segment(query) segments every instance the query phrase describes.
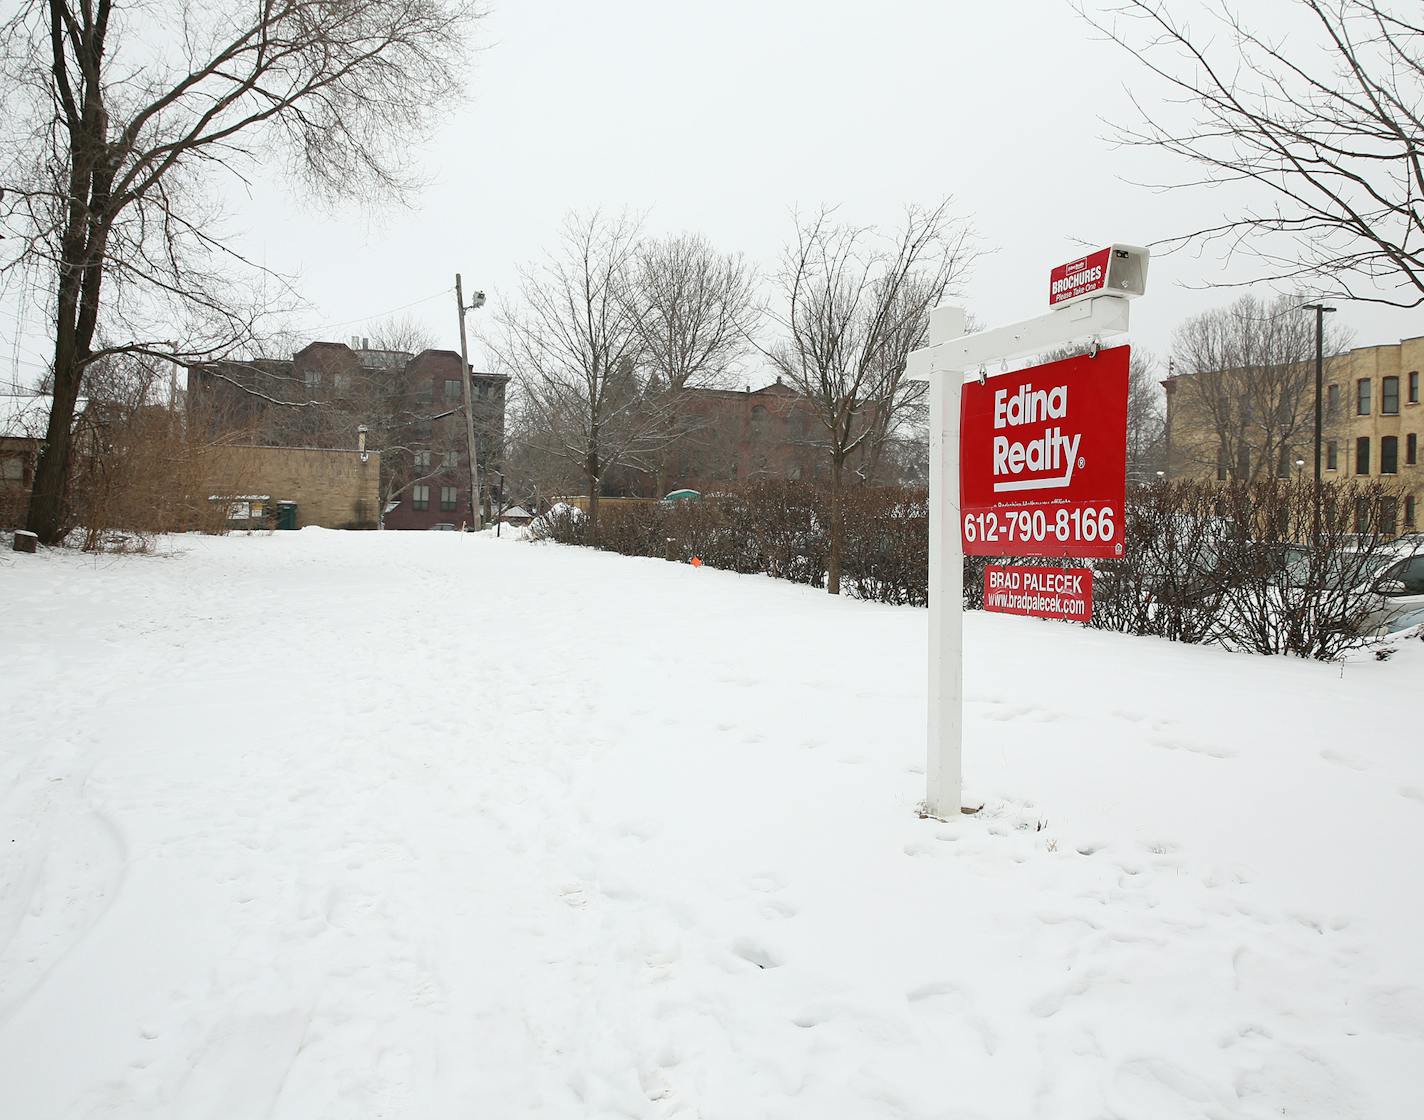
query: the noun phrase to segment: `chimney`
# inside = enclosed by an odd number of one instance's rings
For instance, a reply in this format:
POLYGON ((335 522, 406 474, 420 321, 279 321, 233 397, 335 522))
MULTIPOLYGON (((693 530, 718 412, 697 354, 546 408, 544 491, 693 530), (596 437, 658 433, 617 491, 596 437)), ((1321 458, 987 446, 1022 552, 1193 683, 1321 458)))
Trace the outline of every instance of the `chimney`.
POLYGON ((359 348, 359 336, 350 336, 350 347, 354 350, 359 348))
POLYGON ((365 350, 369 350, 369 338, 363 336, 361 340, 361 349, 365 350))
POLYGON ((362 463, 367 462, 369 457, 367 450, 367 439, 368 427, 364 424, 358 425, 358 450, 362 463))

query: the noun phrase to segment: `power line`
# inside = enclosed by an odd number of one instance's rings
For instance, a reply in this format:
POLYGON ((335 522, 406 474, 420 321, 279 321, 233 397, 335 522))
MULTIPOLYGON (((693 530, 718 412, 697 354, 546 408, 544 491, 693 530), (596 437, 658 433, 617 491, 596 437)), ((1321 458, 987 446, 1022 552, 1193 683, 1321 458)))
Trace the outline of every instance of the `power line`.
POLYGON ((371 313, 344 321, 320 324, 309 328, 313 332, 317 332, 358 323, 364 323, 376 318, 393 314, 447 295, 451 289, 443 288, 441 290, 406 304, 383 311, 371 313))

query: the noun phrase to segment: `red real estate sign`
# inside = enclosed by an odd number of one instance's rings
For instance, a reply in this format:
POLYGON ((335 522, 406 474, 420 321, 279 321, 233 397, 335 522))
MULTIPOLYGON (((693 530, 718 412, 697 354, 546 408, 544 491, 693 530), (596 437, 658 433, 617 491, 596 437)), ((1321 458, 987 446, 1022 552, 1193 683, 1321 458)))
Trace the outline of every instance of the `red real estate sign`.
POLYGON ((1050 274, 1050 288, 1049 305, 1054 306, 1082 295, 1103 289, 1106 285, 1111 253, 1111 248, 1104 248, 1078 260, 1053 268, 1050 274))
POLYGON ((1035 567, 988 565, 985 570, 984 599, 985 610, 994 612, 1087 622, 1091 620, 1093 572, 1088 568, 1067 569, 1035 567))
POLYGON ((1123 515, 1125 494, 1127 394, 1130 347, 1124 345, 1101 351, 1094 357, 1081 355, 962 386, 960 461, 960 509, 963 550, 967 555, 1119 558, 1123 553, 1123 515))

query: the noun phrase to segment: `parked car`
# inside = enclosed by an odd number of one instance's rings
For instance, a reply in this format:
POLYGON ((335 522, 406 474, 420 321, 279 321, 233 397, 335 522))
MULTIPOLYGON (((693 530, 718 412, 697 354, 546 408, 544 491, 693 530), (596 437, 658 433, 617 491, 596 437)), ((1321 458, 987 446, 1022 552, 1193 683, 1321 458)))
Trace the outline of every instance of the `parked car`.
POLYGON ((1365 592, 1370 598, 1369 610, 1357 628, 1362 635, 1377 635, 1393 633, 1424 621, 1424 552, 1419 552, 1394 561, 1370 584, 1365 592))

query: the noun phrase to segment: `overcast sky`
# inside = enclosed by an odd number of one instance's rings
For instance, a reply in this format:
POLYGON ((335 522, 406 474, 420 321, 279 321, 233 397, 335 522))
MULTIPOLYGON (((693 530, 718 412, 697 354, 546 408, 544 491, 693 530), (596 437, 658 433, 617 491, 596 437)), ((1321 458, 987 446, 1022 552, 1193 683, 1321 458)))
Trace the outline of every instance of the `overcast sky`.
MULTIPOLYGON (((278 177, 233 204, 230 229, 247 253, 290 276, 311 307, 305 326, 313 337, 346 339, 394 309, 408 307, 446 347, 457 346, 452 274, 490 294, 484 316, 516 295, 517 269, 552 245, 565 212, 597 206, 646 212, 649 233, 694 230, 770 269, 790 231, 792 209, 836 202, 850 221, 893 225, 906 202, 930 203, 950 194, 987 251, 964 290, 965 303, 989 326, 1043 312, 1049 267, 1109 241, 1144 243, 1218 220, 1233 200, 1223 192, 1150 192, 1130 180, 1161 180, 1185 169, 1163 157, 1113 148, 1104 120, 1132 120, 1123 85, 1130 84, 1150 102, 1159 94, 1122 50, 1098 41, 1065 0, 970 5, 952 0, 600 0, 499 0, 479 28, 482 49, 469 63, 470 102, 453 108, 434 145, 412 155, 432 180, 411 209, 330 213, 307 205, 278 177)), ((1234 293, 1197 290, 1200 285, 1245 274, 1185 253, 1153 261, 1147 295, 1134 304, 1134 342, 1165 356, 1173 323, 1234 293)), ((1344 306, 1339 317, 1363 345, 1424 333, 1424 314, 1344 306)), ((32 380, 45 356, 43 327, 35 321, 17 338, 12 318, 0 317, 6 379, 32 380)), ((1261 21, 1280 11, 1280 0, 1241 0, 1261 21)))

